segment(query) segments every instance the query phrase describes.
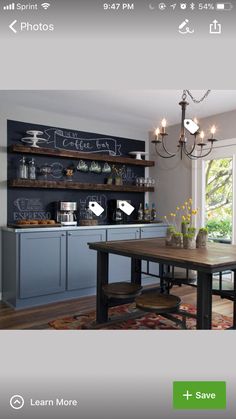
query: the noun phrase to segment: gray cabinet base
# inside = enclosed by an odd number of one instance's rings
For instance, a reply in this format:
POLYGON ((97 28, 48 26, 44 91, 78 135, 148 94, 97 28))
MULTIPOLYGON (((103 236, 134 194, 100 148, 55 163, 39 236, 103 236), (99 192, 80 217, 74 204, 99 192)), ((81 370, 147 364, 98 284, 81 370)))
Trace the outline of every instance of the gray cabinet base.
POLYGON ((96 292, 96 288, 90 288, 86 289, 73 291, 69 291, 45 296, 31 298, 29 299, 17 299, 13 301, 4 299, 3 301, 8 305, 16 310, 34 307, 45 305, 53 303, 66 301, 75 299, 88 296, 95 296, 96 292))

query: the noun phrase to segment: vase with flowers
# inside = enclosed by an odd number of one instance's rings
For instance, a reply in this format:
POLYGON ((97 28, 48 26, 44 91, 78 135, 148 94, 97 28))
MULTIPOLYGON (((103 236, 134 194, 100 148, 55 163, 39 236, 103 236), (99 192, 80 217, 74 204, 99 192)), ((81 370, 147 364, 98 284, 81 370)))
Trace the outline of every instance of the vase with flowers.
MULTIPOLYGON (((192 198, 190 198, 181 205, 176 207, 176 211, 170 213, 168 217, 164 215, 164 221, 168 224, 166 241, 166 245, 179 248, 183 247, 187 249, 196 249, 196 229, 194 226, 195 222, 195 218, 200 210, 194 209, 192 204, 193 204, 192 198)), ((201 234, 199 237, 199 243, 201 240, 201 234)))

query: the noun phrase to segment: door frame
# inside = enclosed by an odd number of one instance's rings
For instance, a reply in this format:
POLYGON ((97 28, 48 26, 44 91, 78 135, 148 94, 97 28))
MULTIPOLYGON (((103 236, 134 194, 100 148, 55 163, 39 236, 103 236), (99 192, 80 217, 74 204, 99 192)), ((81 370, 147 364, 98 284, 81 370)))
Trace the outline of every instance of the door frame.
MULTIPOLYGON (((217 142, 214 147, 210 155, 204 158, 192 161, 192 183, 191 187, 192 191, 193 207, 196 208, 200 208, 199 218, 195 220, 195 227, 199 228, 200 227, 204 226, 205 222, 205 205, 202 201, 202 192, 205 191, 205 180, 202 175, 205 171, 204 172, 205 161, 212 159, 228 158, 232 158, 233 173, 232 177, 233 189, 233 197, 232 208, 233 212, 232 223, 232 244, 235 244, 236 240, 236 224, 235 220, 236 210, 236 139, 231 139, 227 140, 222 140, 217 142)), ((205 147, 205 152, 207 149, 205 147)))

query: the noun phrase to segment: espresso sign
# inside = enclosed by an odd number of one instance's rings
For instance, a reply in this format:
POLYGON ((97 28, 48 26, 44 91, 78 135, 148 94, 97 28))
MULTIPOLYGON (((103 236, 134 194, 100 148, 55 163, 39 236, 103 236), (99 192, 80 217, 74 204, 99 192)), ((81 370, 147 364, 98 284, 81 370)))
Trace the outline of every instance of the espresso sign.
POLYGON ((44 206, 42 202, 39 198, 33 199, 29 198, 19 197, 14 202, 13 221, 18 221, 26 219, 39 220, 51 219, 51 212, 47 211, 45 211, 44 206))

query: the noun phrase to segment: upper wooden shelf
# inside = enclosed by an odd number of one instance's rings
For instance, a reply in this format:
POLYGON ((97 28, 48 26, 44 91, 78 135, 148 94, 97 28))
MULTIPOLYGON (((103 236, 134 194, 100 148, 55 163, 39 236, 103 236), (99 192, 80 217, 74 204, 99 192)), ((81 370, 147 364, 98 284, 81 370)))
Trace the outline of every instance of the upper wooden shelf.
POLYGON ((102 161, 119 164, 135 165, 136 166, 151 167, 155 165, 155 161, 145 160, 138 160, 134 158, 128 157, 110 156, 110 155, 91 153, 86 153, 74 151, 54 149, 40 147, 40 148, 31 147, 22 145, 16 144, 9 146, 8 150, 11 152, 28 154, 52 156, 66 158, 89 160, 98 161, 102 161))
POLYGON ((31 188, 36 189, 34 188, 40 189, 38 188, 47 189, 65 189, 88 190, 97 190, 119 192, 135 192, 139 193, 150 192, 154 192, 154 187, 141 187, 133 185, 114 185, 100 184, 82 183, 71 181, 32 180, 26 179, 13 179, 8 181, 8 186, 15 188, 31 188))

